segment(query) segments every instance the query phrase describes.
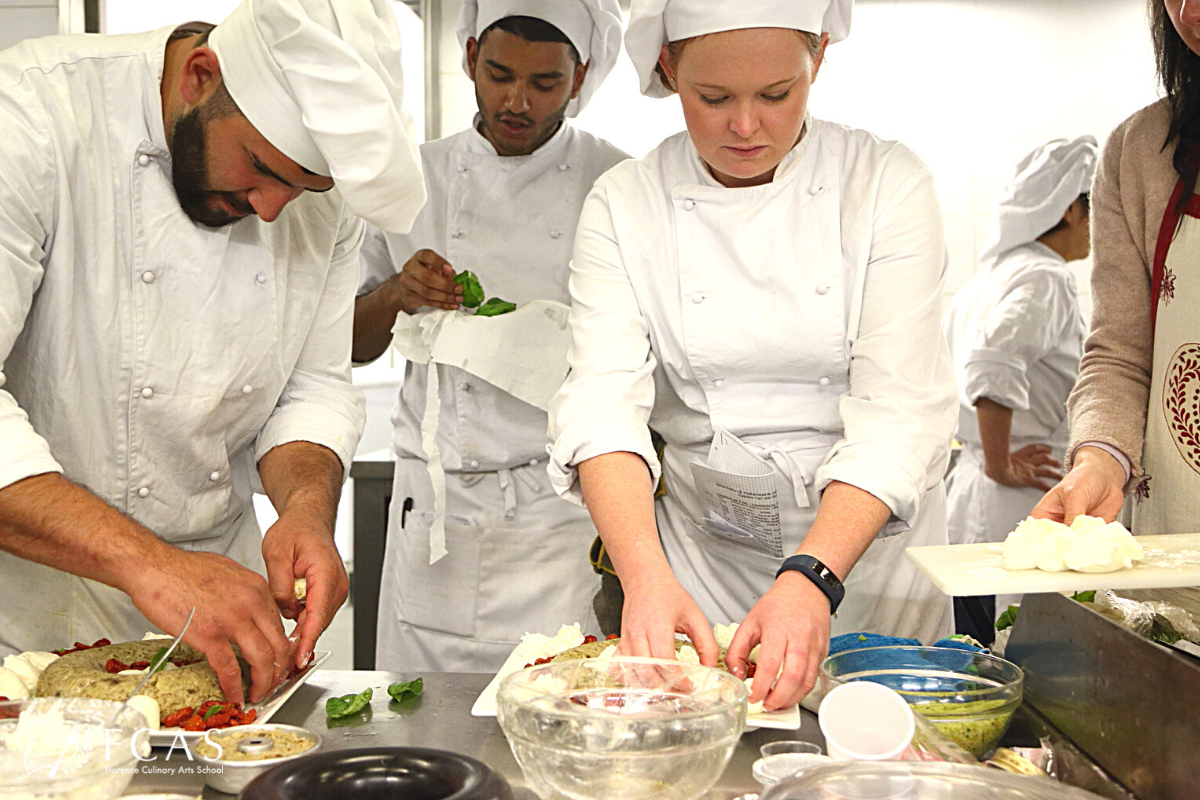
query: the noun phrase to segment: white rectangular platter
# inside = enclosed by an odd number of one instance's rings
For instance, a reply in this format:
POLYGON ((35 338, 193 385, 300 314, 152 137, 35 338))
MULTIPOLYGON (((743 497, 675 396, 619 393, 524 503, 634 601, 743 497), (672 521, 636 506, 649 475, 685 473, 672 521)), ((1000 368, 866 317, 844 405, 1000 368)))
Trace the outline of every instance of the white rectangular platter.
POLYGON ((1050 572, 1035 570, 1010 571, 1003 568, 1002 543, 910 547, 906 554, 942 592, 951 596, 971 596, 1001 594, 1022 594, 1083 591, 1095 589, 1147 589, 1200 586, 1200 533, 1136 537, 1145 551, 1146 559, 1131 568, 1110 573, 1050 572))
MULTIPOLYGON (((495 676, 480 694, 472 708, 472 716, 495 717, 497 712, 496 706, 498 689, 501 682, 507 676, 524 668, 527 661, 514 650, 495 676)), ((799 706, 793 706, 787 709, 747 715, 747 728, 768 728, 786 730, 798 730, 801 725, 799 706)))
MULTIPOLYGON (((313 662, 304 670, 286 681, 261 702, 246 704, 245 708, 258 710, 255 723, 266 723, 287 701, 298 688, 331 656, 331 651, 313 650, 313 662)), ((180 745, 180 736, 189 743, 203 737, 204 731, 196 732, 182 731, 178 726, 151 732, 149 741, 152 747, 168 747, 180 745)))

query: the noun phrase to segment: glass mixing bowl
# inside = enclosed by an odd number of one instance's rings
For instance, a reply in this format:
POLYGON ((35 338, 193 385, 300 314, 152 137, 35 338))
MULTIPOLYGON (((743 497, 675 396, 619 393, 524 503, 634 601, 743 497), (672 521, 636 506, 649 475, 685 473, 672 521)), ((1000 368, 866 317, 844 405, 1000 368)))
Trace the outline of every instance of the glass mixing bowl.
POLYGON ((507 677, 498 690, 497 719, 531 788, 542 798, 561 796, 573 800, 693 800, 704 794, 721 776, 745 727, 747 690, 742 681, 723 671, 669 660, 617 657, 608 659, 572 660, 528 668, 507 677))
POLYGON ((820 683, 825 693, 844 683, 863 680, 879 683, 894 689, 946 736, 981 760, 994 751, 1008 728, 1014 712, 1021 705, 1023 693, 1023 672, 1018 666, 995 656, 951 648, 912 646, 868 648, 843 652, 827 658, 820 668, 820 683))
POLYGON ((1099 796, 1045 777, 1014 775, 998 770, 960 764, 880 761, 876 762, 849 762, 820 767, 783 781, 770 788, 762 795, 761 800, 1100 800, 1099 796))
POLYGON ((0 796, 8 800, 106 800, 120 796, 132 780, 139 766, 136 756, 148 757, 150 753, 146 721, 139 711, 126 707, 114 721, 113 716, 122 704, 113 701, 84 698, 47 698, 0 702, 0 796))

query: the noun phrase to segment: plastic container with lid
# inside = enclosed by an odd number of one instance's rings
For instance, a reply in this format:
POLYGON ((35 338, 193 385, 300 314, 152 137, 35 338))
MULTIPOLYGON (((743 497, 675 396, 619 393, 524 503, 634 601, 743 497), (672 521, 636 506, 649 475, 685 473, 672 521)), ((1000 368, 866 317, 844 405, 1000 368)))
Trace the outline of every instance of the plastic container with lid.
POLYGON ((760 800, 943 800, 1062 800, 1101 800, 1098 795, 1045 778, 1014 775, 997 770, 957 764, 914 762, 846 762, 818 768, 777 784, 763 793, 760 800))

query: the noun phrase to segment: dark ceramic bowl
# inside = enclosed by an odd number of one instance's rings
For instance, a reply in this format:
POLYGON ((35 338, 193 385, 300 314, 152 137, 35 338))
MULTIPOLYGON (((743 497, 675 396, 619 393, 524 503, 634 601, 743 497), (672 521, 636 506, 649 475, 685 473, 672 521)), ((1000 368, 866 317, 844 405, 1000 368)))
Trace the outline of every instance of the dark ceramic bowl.
POLYGON ((450 752, 432 749, 397 747, 379 747, 325 752, 279 766, 258 777, 239 794, 240 800, 396 800, 512 800, 511 790, 505 779, 479 761, 450 752))

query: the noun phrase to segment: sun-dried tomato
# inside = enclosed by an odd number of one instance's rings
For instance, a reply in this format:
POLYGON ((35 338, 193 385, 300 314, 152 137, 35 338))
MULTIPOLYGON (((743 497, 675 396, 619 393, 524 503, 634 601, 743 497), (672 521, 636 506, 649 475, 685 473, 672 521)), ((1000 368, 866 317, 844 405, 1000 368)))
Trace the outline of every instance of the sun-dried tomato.
POLYGON ((185 707, 169 714, 162 722, 162 727, 176 727, 194 715, 194 709, 191 707, 185 707))
POLYGON ((106 672, 110 674, 115 674, 132 668, 115 658, 110 658, 105 665, 106 672))
POLYGON ((583 644, 589 644, 597 642, 597 637, 593 635, 586 635, 583 640, 583 644))
POLYGON ((152 662, 146 661, 137 661, 131 663, 128 668, 132 670, 144 670, 149 668, 152 662))
POLYGON ((204 721, 200 715, 193 715, 182 723, 181 728, 186 731, 196 732, 205 730, 205 726, 204 721))
POLYGON ((51 651, 56 655, 60 656, 72 653, 111 645, 112 643, 108 638, 102 638, 90 645, 84 644, 79 642, 75 642, 73 648, 56 650, 51 651))
POLYGON ((607 635, 606 640, 611 640, 618 639, 620 635, 616 634, 611 634, 607 635))
POLYGON ((312 664, 315 659, 315 653, 310 652, 307 660, 304 666, 300 667, 293 665, 286 679, 290 679, 296 676, 308 668, 312 664))

